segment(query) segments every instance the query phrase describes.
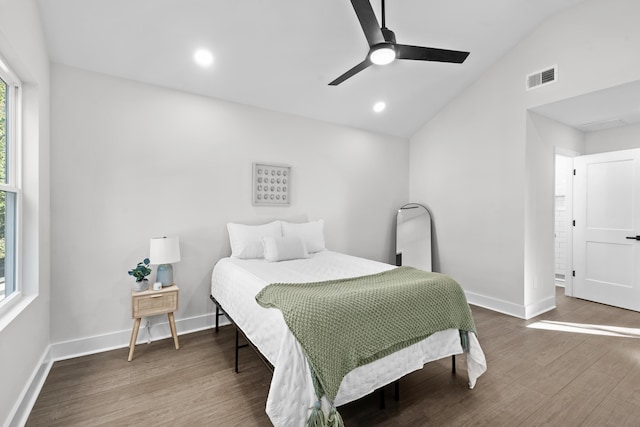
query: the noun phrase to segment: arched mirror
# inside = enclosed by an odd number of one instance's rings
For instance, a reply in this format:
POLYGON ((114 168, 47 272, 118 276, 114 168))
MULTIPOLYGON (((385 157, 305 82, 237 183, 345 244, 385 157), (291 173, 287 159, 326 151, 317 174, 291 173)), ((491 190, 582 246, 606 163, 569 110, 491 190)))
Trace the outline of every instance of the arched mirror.
POLYGON ((417 204, 411 203, 401 207, 397 213, 396 252, 396 265, 411 266, 426 271, 432 271, 431 230, 431 216, 428 210, 424 206, 417 204))

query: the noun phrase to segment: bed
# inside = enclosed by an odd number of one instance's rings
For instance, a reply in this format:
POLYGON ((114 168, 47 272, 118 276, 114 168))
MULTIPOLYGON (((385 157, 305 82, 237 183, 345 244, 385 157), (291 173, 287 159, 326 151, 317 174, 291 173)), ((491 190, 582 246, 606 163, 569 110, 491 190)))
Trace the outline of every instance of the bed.
MULTIPOLYGON (((300 344, 291 332, 280 310, 262 307, 256 300, 256 295, 269 284, 280 282, 297 283, 315 282, 371 275, 395 269, 395 266, 327 250, 324 246, 323 223, 290 224, 276 221, 262 226, 228 225, 232 256, 218 261, 213 270, 211 281, 211 298, 260 353, 273 368, 273 376, 267 400, 266 411, 274 426, 305 425, 316 398, 309 365, 300 344), (273 243, 286 240, 295 240, 298 250, 280 246, 280 253, 274 256, 273 243)), ((377 360, 354 369, 344 377, 333 402, 336 407, 360 398, 422 367, 428 362, 463 353, 459 331, 455 328, 437 332, 418 342, 377 360)), ((486 369, 486 361, 475 334, 469 332, 466 362, 470 388, 474 387, 477 379, 486 369)), ((329 412, 330 403, 323 397, 322 408, 329 412)))
MULTIPOLYGON (((393 270, 395 266, 327 250, 324 241, 322 221, 298 224, 276 221, 260 226, 249 226, 237 224, 228 224, 232 256, 220 259, 214 267, 211 279, 211 298, 274 369, 265 411, 275 426, 301 426, 306 424, 316 399, 316 395, 309 365, 302 347, 289 328, 280 309, 262 307, 256 300, 256 295, 271 283, 307 283, 372 275, 393 270)), ((455 328, 437 332, 418 342, 370 363, 353 369, 342 380, 332 405, 339 406, 354 401, 421 368, 428 362, 463 353, 459 331, 455 328)), ((466 362, 470 388, 474 387, 477 379, 486 369, 485 357, 475 334, 469 332, 466 362)), ((331 405, 323 396, 322 407, 327 413, 331 405)))

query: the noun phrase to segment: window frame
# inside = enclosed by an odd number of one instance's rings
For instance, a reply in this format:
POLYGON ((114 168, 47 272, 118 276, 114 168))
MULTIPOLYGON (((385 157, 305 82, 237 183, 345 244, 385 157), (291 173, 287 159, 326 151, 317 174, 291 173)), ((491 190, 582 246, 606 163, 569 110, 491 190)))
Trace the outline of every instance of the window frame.
MULTIPOLYGON (((11 69, 2 55, 0 55, 0 77, 7 85, 7 91, 5 95, 6 109, 6 123, 5 142, 6 146, 5 169, 5 182, 0 181, 0 191, 15 194, 14 202, 13 233, 13 291, 0 302, 0 317, 18 302, 23 294, 21 261, 22 245, 22 129, 22 82, 11 69)), ((5 197, 5 213, 9 198, 5 197)), ((5 251, 7 247, 5 239, 5 251)), ((5 252, 5 262, 7 257, 5 252)))

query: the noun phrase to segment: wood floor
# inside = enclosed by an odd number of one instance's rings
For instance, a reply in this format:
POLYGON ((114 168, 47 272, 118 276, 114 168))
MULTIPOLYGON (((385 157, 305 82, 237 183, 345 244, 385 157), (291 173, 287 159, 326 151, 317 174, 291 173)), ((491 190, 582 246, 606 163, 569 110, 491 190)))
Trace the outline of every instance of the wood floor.
MULTIPOLYGON (((574 426, 636 426, 640 425, 640 313, 565 297, 559 292, 556 310, 529 321, 525 321, 472 306, 480 342, 488 360, 488 371, 479 379, 475 390, 468 389, 464 358, 458 356, 458 375, 451 375, 449 359, 432 363, 402 379, 400 401, 393 401, 392 388, 388 388, 386 410, 379 410, 377 393, 339 408, 347 426, 517 426, 574 426), (553 325, 542 321, 578 324, 573 326, 584 333, 545 330, 528 327, 533 324, 553 325), (621 331, 621 336, 594 335, 606 331, 608 326, 639 328, 621 331)), ((240 374, 234 373, 234 331, 229 325, 217 333, 206 331, 180 336, 181 350, 175 350, 170 339, 137 346, 133 362, 127 362, 127 348, 55 363, 27 422, 27 426, 202 426, 270 426, 264 410, 271 374, 250 348, 241 349, 240 374)))

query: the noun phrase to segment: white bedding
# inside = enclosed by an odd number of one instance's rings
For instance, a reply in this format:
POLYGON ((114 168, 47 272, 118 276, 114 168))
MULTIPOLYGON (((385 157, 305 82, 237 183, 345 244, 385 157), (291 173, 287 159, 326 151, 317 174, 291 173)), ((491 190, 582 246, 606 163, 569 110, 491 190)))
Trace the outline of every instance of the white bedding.
MULTIPOLYGON (((213 267, 211 295, 217 300, 237 325, 275 368, 266 406, 266 412, 275 426, 304 426, 315 398, 314 391, 307 362, 299 344, 288 328, 280 311, 273 308, 262 308, 255 300, 256 294, 268 284, 278 282, 292 283, 320 281, 368 275, 395 268, 390 265, 330 251, 321 251, 306 259, 269 263, 262 259, 251 259, 223 258, 213 267)), ((459 333, 455 328, 431 335, 426 339, 393 354, 351 371, 343 380, 334 403, 339 406, 357 399, 411 372, 422 368, 425 363, 463 352, 460 342, 459 333)), ((470 350, 466 358, 470 388, 474 386, 477 379, 486 369, 486 360, 474 333, 470 335, 470 350)), ((329 405, 324 401, 325 408, 329 405)))

